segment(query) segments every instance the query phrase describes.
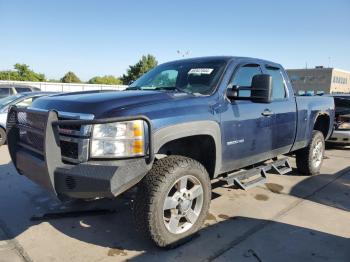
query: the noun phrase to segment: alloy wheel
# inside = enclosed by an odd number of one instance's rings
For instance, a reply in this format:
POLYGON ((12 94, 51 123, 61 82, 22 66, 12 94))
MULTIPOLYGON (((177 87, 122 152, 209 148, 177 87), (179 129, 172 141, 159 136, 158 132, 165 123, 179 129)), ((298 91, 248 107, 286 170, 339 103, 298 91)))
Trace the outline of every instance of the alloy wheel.
POLYGON ((199 180, 195 177, 191 175, 187 175, 180 178, 173 184, 166 197, 163 206, 163 220, 166 227, 168 231, 174 234, 179 234, 183 233, 187 231, 194 225, 198 218, 201 212, 203 204, 203 187, 199 180))

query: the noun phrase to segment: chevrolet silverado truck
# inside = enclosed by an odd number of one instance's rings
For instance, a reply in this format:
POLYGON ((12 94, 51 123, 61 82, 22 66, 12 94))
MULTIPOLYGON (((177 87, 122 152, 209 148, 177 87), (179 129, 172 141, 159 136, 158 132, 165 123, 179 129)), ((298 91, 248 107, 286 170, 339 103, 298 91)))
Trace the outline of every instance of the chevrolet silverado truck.
POLYGON ((8 116, 7 129, 9 153, 18 173, 27 177, 53 193, 62 200, 67 198, 84 199, 113 198, 132 188, 137 189, 133 209, 137 228, 144 232, 160 247, 170 247, 182 242, 200 229, 207 215, 211 199, 211 179, 222 178, 230 184, 246 188, 265 181, 265 162, 284 154, 295 154, 298 171, 306 175, 318 174, 324 157, 325 140, 331 135, 334 119, 334 100, 329 97, 299 97, 295 95, 285 70, 279 64, 259 59, 240 57, 203 57, 165 63, 156 67, 131 84, 125 91, 67 93, 37 99, 29 109, 11 107, 8 116))

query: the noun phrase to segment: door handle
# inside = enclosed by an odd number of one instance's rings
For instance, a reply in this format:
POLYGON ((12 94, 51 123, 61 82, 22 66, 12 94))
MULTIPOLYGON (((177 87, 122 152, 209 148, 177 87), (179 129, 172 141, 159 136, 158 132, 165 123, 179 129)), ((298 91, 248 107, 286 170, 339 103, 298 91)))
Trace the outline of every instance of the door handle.
POLYGON ((267 109, 265 109, 261 114, 264 116, 270 116, 274 114, 271 110, 267 109))

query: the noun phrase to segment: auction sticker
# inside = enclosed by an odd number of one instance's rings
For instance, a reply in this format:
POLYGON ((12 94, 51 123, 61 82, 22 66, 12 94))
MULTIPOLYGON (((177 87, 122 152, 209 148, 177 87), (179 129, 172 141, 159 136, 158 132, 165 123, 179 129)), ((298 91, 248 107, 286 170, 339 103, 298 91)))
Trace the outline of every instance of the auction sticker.
POLYGON ((214 69, 210 68, 193 68, 187 73, 190 74, 195 74, 200 75, 204 74, 202 75, 207 75, 211 74, 214 69))

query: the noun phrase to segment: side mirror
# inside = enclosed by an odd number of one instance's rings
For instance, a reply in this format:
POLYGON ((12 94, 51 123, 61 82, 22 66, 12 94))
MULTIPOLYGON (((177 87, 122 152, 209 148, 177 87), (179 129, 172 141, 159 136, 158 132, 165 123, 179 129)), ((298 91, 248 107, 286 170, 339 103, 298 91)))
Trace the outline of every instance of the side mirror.
POLYGON ((230 84, 229 84, 227 88, 226 93, 227 98, 232 99, 234 99, 238 97, 239 86, 233 85, 232 83, 230 84))
POLYGON ((259 75, 255 75, 252 80, 251 91, 251 98, 250 96, 251 101, 259 103, 271 103, 272 91, 272 78, 270 75, 266 74, 261 74, 259 75))

